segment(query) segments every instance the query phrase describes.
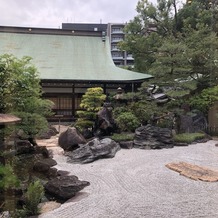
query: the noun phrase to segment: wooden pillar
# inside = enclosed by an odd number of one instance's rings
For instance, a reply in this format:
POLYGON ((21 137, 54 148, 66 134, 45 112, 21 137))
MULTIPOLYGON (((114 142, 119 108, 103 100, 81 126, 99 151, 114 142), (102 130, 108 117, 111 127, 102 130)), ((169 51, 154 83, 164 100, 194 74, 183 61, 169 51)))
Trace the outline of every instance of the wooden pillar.
POLYGON ((105 84, 104 82, 103 87, 104 94, 108 94, 106 92, 106 82, 105 84))
POLYGON ((75 96, 75 85, 73 82, 72 87, 72 114, 74 118, 75 116, 75 99, 76 101, 75 96))
POLYGON ((135 90, 135 87, 133 81, 132 84, 132 94, 135 90))

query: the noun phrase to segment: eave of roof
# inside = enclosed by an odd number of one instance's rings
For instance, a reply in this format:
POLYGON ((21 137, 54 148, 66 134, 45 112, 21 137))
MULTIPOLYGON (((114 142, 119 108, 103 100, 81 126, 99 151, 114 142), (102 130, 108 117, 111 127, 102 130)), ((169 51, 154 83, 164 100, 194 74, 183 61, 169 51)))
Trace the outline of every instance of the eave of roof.
MULTIPOLYGON (((109 41, 108 37, 104 42, 100 36, 83 36, 71 34, 66 35, 58 34, 38 34, 31 29, 31 31, 27 33, 20 32, 16 33, 10 31, 4 32, 0 32, 0 54, 6 54, 4 53, 12 54, 19 58, 25 56, 29 56, 33 58, 33 62, 40 74, 40 79, 45 80, 55 80, 78 81, 88 81, 129 82, 133 81, 136 82, 143 81, 152 77, 151 75, 130 71, 120 68, 115 66, 111 57, 109 41)), ((42 28, 39 32, 43 32, 42 28)))

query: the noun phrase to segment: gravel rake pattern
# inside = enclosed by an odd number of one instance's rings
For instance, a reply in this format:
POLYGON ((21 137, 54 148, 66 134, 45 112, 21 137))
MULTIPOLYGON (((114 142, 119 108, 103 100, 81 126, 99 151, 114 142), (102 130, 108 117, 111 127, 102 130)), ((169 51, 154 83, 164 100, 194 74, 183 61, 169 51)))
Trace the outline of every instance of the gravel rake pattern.
POLYGON ((216 141, 211 140, 206 143, 189 145, 188 147, 175 147, 171 149, 153 150, 130 149, 130 150, 121 149, 113 159, 102 159, 89 164, 82 164, 84 165, 66 163, 66 157, 59 155, 55 155, 54 158, 58 164, 57 168, 61 170, 68 170, 72 174, 78 176, 80 180, 85 180, 90 182, 90 186, 87 187, 82 191, 88 193, 85 197, 79 200, 66 203, 60 207, 52 211, 38 216, 42 218, 139 218, 218 218, 218 182, 212 183, 192 180, 178 174, 173 171, 168 169, 165 165, 172 162, 186 162, 207 167, 211 169, 218 170, 218 147, 215 147, 216 141))

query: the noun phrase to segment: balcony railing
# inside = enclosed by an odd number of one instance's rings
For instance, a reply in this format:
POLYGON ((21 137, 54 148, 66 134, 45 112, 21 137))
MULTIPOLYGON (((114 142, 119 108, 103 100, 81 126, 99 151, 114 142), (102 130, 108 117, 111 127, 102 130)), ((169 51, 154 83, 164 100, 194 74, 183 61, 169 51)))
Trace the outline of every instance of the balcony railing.
POLYGON ((121 30, 112 30, 111 34, 123 34, 125 33, 121 30))
POLYGON ((112 59, 115 60, 123 60, 125 58, 122 56, 112 56, 112 59))
POLYGON ((117 39, 112 39, 111 42, 113 43, 123 41, 123 39, 121 38, 117 39))

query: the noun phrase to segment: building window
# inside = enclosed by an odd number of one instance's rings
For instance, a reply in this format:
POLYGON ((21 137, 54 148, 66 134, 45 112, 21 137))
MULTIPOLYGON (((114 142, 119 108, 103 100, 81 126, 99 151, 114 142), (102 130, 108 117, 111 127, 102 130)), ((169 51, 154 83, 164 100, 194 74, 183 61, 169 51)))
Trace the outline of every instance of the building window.
POLYGON ((113 45, 111 46, 112 50, 118 50, 118 49, 117 45, 113 45))
POLYGON ((54 105, 52 109, 54 110, 55 114, 60 115, 72 116, 72 98, 70 97, 63 97, 59 96, 61 97, 48 97, 45 99, 51 100, 54 104, 54 105))
POLYGON ((114 37, 113 36, 112 41, 122 41, 123 39, 123 37, 114 37))
POLYGON ((122 53, 118 52, 113 52, 112 55, 112 57, 123 57, 122 53))
POLYGON ((122 28, 116 27, 117 28, 112 28, 112 33, 115 32, 122 32, 123 31, 122 28))
POLYGON ((80 106, 82 98, 82 94, 78 94, 76 98, 75 99, 75 108, 76 110, 81 109, 80 106))
POLYGON ((72 109, 72 98, 62 97, 61 99, 60 97, 60 102, 59 109, 72 109))
POLYGON ((53 102, 54 104, 52 108, 53 109, 58 109, 58 104, 59 106, 58 102, 58 98, 53 97, 55 98, 49 97, 51 98, 45 98, 53 102))

